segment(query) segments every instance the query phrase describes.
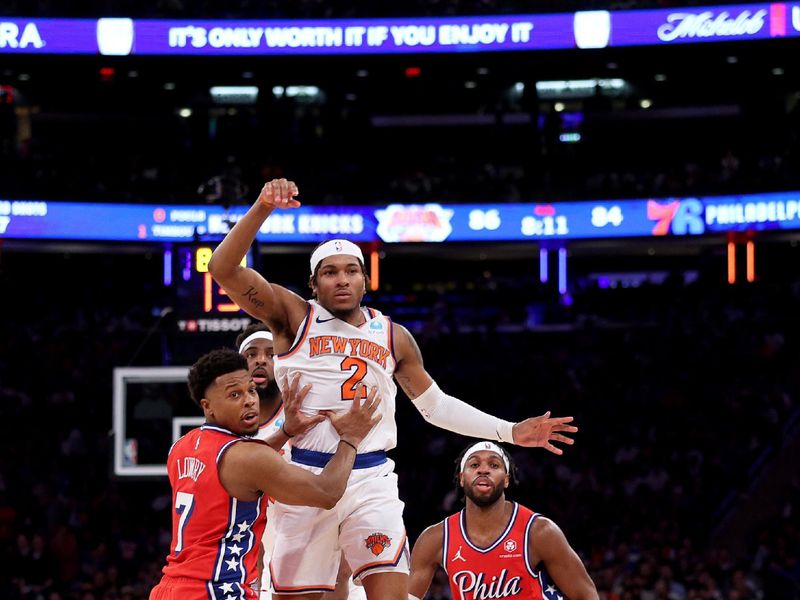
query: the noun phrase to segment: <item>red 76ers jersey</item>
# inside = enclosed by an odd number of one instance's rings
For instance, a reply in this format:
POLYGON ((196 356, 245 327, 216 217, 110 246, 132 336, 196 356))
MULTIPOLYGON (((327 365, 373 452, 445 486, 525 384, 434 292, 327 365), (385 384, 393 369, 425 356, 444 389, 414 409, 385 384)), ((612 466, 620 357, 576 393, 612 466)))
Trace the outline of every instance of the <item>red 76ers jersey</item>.
POLYGON ((167 463, 173 498, 172 542, 166 565, 163 570, 165 576, 195 580, 206 586, 209 598, 255 598, 252 586, 258 582, 257 561, 266 519, 266 495, 253 502, 242 501, 230 496, 219 480, 218 464, 227 449, 234 443, 265 443, 260 441, 242 437, 224 428, 214 425, 207 424, 191 431, 176 442, 170 451, 167 463))
POLYGON ((470 541, 466 528, 466 509, 444 520, 444 531, 442 565, 448 576, 453 600, 523 599, 528 600, 563 600, 563 595, 555 586, 544 569, 536 571, 530 563, 528 541, 533 523, 539 515, 515 502, 510 520, 505 530, 494 543, 485 548, 478 547, 470 541))

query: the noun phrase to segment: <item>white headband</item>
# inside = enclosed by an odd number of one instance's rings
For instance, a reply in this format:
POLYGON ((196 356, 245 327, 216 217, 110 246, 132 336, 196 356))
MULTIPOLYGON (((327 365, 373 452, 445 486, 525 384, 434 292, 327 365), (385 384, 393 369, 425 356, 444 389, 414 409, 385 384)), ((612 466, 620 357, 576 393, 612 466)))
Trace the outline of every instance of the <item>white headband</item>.
POLYGON ((272 341, 273 337, 271 333, 267 331, 257 331, 247 337, 241 344, 239 348, 239 353, 242 354, 245 350, 249 344, 258 339, 262 339, 272 341))
POLYGON ((495 453, 502 457, 507 473, 510 473, 510 465, 506 453, 496 444, 490 441, 481 441, 469 448, 462 458, 460 466, 460 471, 463 472, 466 463, 470 456, 479 451, 490 451, 495 453))
POLYGON ((315 271, 318 264, 323 260, 328 257, 336 255, 344 255, 353 256, 359 259, 363 265, 364 259, 361 249, 355 244, 347 240, 341 239, 336 239, 327 241, 318 247, 312 254, 310 260, 310 265, 312 276, 315 271))

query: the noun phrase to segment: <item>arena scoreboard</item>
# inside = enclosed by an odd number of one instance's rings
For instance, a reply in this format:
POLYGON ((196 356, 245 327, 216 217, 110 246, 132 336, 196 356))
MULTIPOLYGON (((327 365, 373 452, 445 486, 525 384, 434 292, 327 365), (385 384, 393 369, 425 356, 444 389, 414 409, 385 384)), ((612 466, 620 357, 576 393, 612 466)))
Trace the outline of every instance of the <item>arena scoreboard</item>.
MULTIPOLYGON (((800 191, 722 196, 685 197, 494 204, 392 204, 377 206, 336 205, 324 206, 305 205, 297 209, 277 211, 265 221, 256 236, 257 241, 267 243, 318 243, 334 237, 342 237, 358 243, 482 242, 632 238, 696 236, 748 231, 800 230, 800 191)), ((177 243, 214 246, 246 212, 249 207, 239 206, 226 209, 220 206, 116 204, 0 199, 0 239, 79 240, 177 243)), ((209 251, 190 259, 201 266, 209 251)), ((225 311, 212 292, 210 301, 225 311)))

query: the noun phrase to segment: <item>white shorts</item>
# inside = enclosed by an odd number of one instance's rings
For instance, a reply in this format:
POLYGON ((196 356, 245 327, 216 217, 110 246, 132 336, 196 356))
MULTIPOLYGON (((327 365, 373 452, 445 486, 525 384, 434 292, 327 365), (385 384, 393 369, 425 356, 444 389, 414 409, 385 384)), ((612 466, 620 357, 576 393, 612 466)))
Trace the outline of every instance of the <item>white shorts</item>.
MULTIPOLYGON (((259 593, 259 600, 272 600, 272 590, 269 566, 270 559, 273 553, 276 536, 275 504, 270 498, 268 505, 267 514, 267 525, 262 540, 264 554, 263 559, 264 567, 261 578, 261 585, 259 593)), ((367 600, 365 591, 363 587, 355 583, 352 578, 348 578, 348 600, 367 600)))
MULTIPOLYGON (((362 586, 358 585, 349 578, 348 587, 348 591, 347 600, 367 600, 366 592, 362 586)), ((262 589, 259 593, 259 600, 272 600, 272 596, 273 592, 268 588, 266 589, 262 589)), ((268 571, 265 571, 264 578, 269 579, 268 571)), ((323 596, 323 600, 324 600, 325 596, 323 596)))
MULTIPOLYGON (((389 572, 409 573, 409 550, 402 518, 404 503, 399 499, 397 477, 393 471, 394 463, 390 459, 384 464, 371 468, 354 470, 342 498, 332 510, 276 504, 277 537, 270 565, 273 593, 290 594, 331 591, 335 588, 340 558, 343 553, 353 573, 353 579, 360 579, 374 573, 389 572)), ((321 468, 298 465, 318 474, 321 468)))
POLYGON ((263 557, 263 569, 261 577, 259 598, 262 600, 271 600, 271 584, 269 572, 269 562, 273 553, 276 536, 276 516, 275 518, 276 506, 274 501, 270 498, 267 505, 267 521, 264 533, 262 537, 263 557))

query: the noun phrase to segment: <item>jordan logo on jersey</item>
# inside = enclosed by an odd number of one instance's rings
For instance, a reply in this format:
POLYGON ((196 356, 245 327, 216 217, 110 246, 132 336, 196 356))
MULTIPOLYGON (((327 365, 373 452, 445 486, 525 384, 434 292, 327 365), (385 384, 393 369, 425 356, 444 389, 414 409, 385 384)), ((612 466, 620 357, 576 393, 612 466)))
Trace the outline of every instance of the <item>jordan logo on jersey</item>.
POLYGON ((457 560, 464 561, 462 562, 467 562, 465 558, 462 555, 462 547, 464 546, 459 546, 458 550, 457 551, 451 560, 451 562, 455 562, 457 560))
POLYGON ((463 570, 456 573, 453 577, 453 582, 457 585, 460 596, 459 600, 484 600, 508 598, 520 594, 522 590, 521 585, 522 578, 518 576, 508 579, 508 569, 503 569, 499 576, 495 575, 488 584, 484 581, 484 573, 477 574, 469 570, 463 570), (466 595, 471 592, 471 596, 466 595))
POLYGON ((348 354, 354 357, 358 356, 375 362, 383 368, 387 368, 387 359, 391 353, 388 349, 372 341, 358 338, 348 338, 330 335, 322 335, 309 338, 309 358, 327 354, 348 354))

